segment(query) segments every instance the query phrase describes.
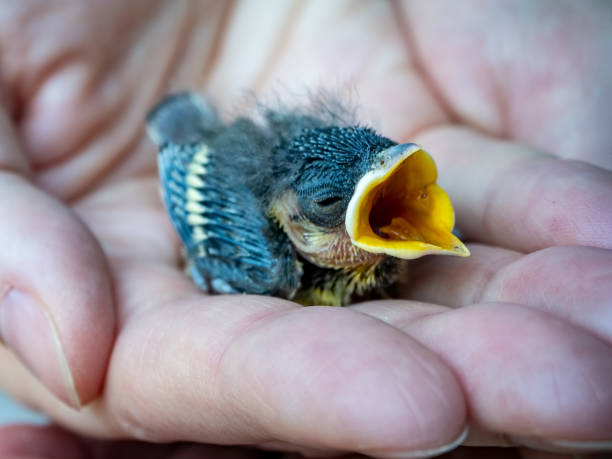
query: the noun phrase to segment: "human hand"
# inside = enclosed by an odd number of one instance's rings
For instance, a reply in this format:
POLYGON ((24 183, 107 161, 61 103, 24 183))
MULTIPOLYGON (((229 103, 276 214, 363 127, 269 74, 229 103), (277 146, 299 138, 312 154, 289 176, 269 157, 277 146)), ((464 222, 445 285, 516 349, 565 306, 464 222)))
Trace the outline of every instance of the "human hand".
MULTIPOLYGON (((581 37, 575 49, 559 51, 554 62, 563 62, 589 49, 595 57, 573 72, 563 72, 535 99, 531 93, 542 80, 509 51, 501 65, 491 41, 510 14, 497 8, 437 11, 429 4, 282 4, 274 11, 247 3, 232 7, 210 3, 68 3, 56 10, 23 2, 0 13, 2 43, 21 43, 5 53, 6 82, 25 155, 4 129, 3 163, 25 175, 30 163, 34 182, 45 194, 12 174, 4 174, 3 203, 2 240, 14 241, 13 258, 3 258, 1 279, 23 279, 48 306, 81 404, 92 400, 104 382, 102 396, 76 413, 48 394, 7 351, 0 354, 1 386, 78 433, 109 438, 134 438, 158 442, 181 440, 230 444, 246 443, 281 449, 307 448, 384 455, 431 452, 456 442, 468 421, 481 436, 470 441, 510 440, 532 444, 568 439, 570 448, 605 447, 590 442, 610 441, 612 358, 607 299, 611 244, 610 173, 587 164, 569 163, 539 152, 536 148, 608 167, 605 103, 561 111, 555 105, 559 93, 574 97, 587 81, 610 101, 609 69, 595 59, 609 42, 596 26, 610 14, 586 9, 571 16, 571 4, 554 9, 563 37, 581 37), (359 92, 363 116, 396 140, 420 140, 438 161, 441 181, 456 205, 459 226, 474 243, 470 260, 431 258, 415 263, 407 301, 363 304, 346 309, 302 308, 285 301, 259 297, 205 297, 180 273, 178 243, 156 194, 153 151, 141 133, 144 113, 167 88, 202 88, 221 103, 236 99, 238 89, 252 87, 263 95, 281 81, 297 88, 348 81, 359 92), (507 81, 521 84, 502 86, 486 68, 517 70, 507 81), (579 279, 572 285, 569 261, 580 262, 579 279), (593 22, 585 37, 575 18, 593 22), (486 45, 480 50, 468 39, 478 33, 486 45), (119 321, 112 347, 114 313, 119 321), (501 137, 522 142, 525 146, 497 140, 501 137), (533 194, 544 204, 533 209, 533 194)), ((46 366, 48 347, 40 345, 39 364, 28 362, 44 383, 67 401, 76 401, 46 366)), ((525 14, 502 36, 518 39, 538 30, 525 14)), ((3 338, 12 347, 30 328, 27 321, 3 327, 3 338)), ((549 55, 549 44, 533 38, 523 60, 549 55)))

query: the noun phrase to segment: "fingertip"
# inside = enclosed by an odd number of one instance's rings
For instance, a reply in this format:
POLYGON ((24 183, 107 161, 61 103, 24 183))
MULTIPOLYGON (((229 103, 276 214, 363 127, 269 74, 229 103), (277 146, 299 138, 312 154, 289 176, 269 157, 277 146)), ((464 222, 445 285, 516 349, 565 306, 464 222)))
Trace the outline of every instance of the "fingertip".
POLYGON ((431 352, 398 330, 382 322, 348 310, 312 307, 281 315, 250 339, 244 339, 226 358, 234 363, 228 371, 241 371, 244 381, 259 381, 255 388, 251 383, 248 389, 256 397, 246 401, 259 416, 274 437, 317 448, 357 451, 370 455, 391 457, 440 453, 453 446, 464 433, 466 422, 466 410, 461 389, 450 370, 431 352), (271 397, 281 410, 270 413, 271 397), (262 407, 261 400, 269 400, 262 407))
POLYGON ((529 307, 506 303, 490 303, 467 307, 423 320, 408 327, 410 333, 436 350, 455 371, 462 383, 468 398, 471 417, 477 423, 493 431, 516 437, 538 436, 543 442, 547 439, 562 439, 567 442, 599 444, 607 439, 612 427, 610 415, 612 411, 612 364, 609 345, 585 331, 544 312, 529 307))
POLYGON ((0 203, 0 213, 5 217, 0 224, 0 240, 4 241, 3 256, 0 262, 0 287, 5 301, 0 300, 0 312, 3 319, 3 339, 28 368, 59 398, 76 408, 96 397, 101 388, 114 334, 114 313, 111 280, 102 251, 94 238, 79 220, 65 207, 18 176, 0 172, 0 192, 13 198, 0 203))

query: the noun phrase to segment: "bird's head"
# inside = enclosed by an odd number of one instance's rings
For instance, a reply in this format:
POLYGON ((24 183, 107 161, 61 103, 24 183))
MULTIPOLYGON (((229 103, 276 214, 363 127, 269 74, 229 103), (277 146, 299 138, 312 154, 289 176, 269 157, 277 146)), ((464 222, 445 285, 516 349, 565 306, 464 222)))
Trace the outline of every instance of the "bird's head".
POLYGON ((454 212, 447 194, 436 184, 437 170, 434 161, 420 146, 410 143, 399 145, 367 128, 357 126, 316 128, 304 131, 286 146, 286 156, 292 165, 287 189, 277 195, 271 206, 273 216, 277 219, 301 254, 309 261, 320 266, 339 268, 360 265, 387 255, 405 259, 413 259, 429 254, 468 256, 469 252, 462 242, 452 234, 454 223, 454 212))

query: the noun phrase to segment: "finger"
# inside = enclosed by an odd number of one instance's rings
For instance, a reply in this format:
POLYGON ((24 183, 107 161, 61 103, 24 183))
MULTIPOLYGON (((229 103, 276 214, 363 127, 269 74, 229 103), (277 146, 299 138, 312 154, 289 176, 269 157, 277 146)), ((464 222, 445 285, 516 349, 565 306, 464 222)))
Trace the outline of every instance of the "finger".
POLYGON ((576 246, 547 248, 524 256, 508 250, 478 245, 470 245, 472 256, 468 259, 451 259, 452 257, 430 257, 416 263, 411 271, 412 275, 405 292, 406 296, 412 299, 456 307, 482 302, 506 302, 528 305, 545 311, 584 328, 612 344, 612 309, 610 305, 610 292, 612 288, 612 250, 576 246))
POLYGON ((428 351, 392 328, 364 316, 333 308, 297 308, 287 302, 251 296, 241 307, 234 297, 213 297, 201 299, 199 295, 188 301, 175 302, 152 309, 122 337, 117 348, 119 359, 112 365, 107 388, 114 410, 128 416, 133 426, 145 427, 147 434, 155 438, 180 435, 212 441, 231 442, 257 442, 279 440, 309 447, 337 450, 357 450, 369 453, 433 449, 452 443, 463 431, 463 402, 453 377, 428 351), (179 386, 170 392, 166 390, 170 381, 151 379, 160 367, 175 375, 184 374, 184 363, 175 361, 180 354, 195 372, 187 381, 171 379, 179 386), (129 414, 122 407, 135 396, 123 388, 136 378, 154 383, 138 387, 139 396, 129 414), (148 351, 134 368, 133 351, 146 338, 148 351), (164 422, 152 423, 162 411, 165 415, 164 422), (157 400, 153 412, 149 400, 157 400), (161 333, 152 336, 154 328, 161 333))
MULTIPOLYGON (((102 383, 114 332, 114 316, 111 285, 104 257, 96 241, 78 219, 62 204, 37 189, 20 174, 28 171, 23 166, 24 160, 10 126, 2 121, 0 135, 0 193, 9 199, 0 199, 0 239, 2 246, 0 253, 0 335, 2 340, 41 381, 59 398, 74 407, 88 402, 98 394, 102 383)), ((6 368, 2 371, 11 372, 12 368, 6 368)))
POLYGON ((499 141, 465 128, 443 127, 431 130, 418 137, 417 141, 425 146, 434 156, 439 168, 441 186, 449 193, 456 210, 458 227, 466 233, 467 238, 519 251, 531 251, 556 245, 587 245, 612 249, 612 207, 609 199, 612 194, 612 173, 584 163, 559 160, 515 144, 499 141))
POLYGON ((591 2, 585 3, 549 1, 515 3, 510 7, 502 2, 482 2, 473 1, 451 4, 421 1, 402 3, 417 58, 446 104, 464 122, 500 136, 518 140, 540 150, 560 155, 565 158, 581 159, 612 170, 610 119, 609 107, 612 100, 612 67, 606 57, 612 54, 612 37, 609 32, 612 22, 612 12, 606 2, 591 2), (448 41, 447 36, 457 37, 448 41))
POLYGON ((285 301, 262 297, 212 296, 194 295, 191 283, 177 272, 173 276, 161 267, 127 267, 118 275, 120 300, 128 304, 112 359, 103 400, 80 416, 46 405, 63 423, 96 435, 118 435, 158 441, 189 439, 206 442, 259 444, 278 440, 309 448, 337 451, 356 450, 379 456, 390 456, 401 453, 430 454, 452 448, 465 437, 463 397, 452 374, 432 353, 396 329, 364 315, 338 308, 302 308, 285 301))
MULTIPOLYGON (((519 443, 575 451, 612 450, 612 347, 584 331, 541 311, 507 303, 495 303, 470 306, 438 314, 422 315, 417 313, 415 320, 411 320, 412 310, 410 303, 396 302, 396 307, 404 309, 404 317, 397 315, 389 320, 434 351, 453 369, 464 389, 472 422, 488 431, 506 434, 519 443)), ((386 320, 388 316, 379 313, 380 303, 354 306, 361 312, 386 320)))

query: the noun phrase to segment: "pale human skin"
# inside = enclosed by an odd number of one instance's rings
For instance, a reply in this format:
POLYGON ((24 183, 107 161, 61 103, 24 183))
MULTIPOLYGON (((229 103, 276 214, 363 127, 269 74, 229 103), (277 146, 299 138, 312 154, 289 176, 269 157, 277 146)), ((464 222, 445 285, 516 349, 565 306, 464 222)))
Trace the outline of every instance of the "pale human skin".
MULTIPOLYGON (((0 350, 0 387, 78 435, 155 442, 187 441, 230 445, 245 444, 288 451, 358 452, 378 456, 431 454, 455 447, 470 425, 466 444, 513 444, 573 451, 612 449, 612 128, 612 64, 612 9, 607 2, 542 1, 538 2, 280 2, 130 1, 21 1, 0 6, 0 37, 3 109, 0 136, 0 298, 0 324, 5 345, 0 350), (349 308, 304 308, 285 300, 250 296, 204 296, 181 271, 179 243, 158 198, 154 148, 144 135, 143 119, 148 108, 167 91, 185 88, 201 90, 232 114, 246 87, 260 95, 348 85, 358 94, 361 117, 395 140, 420 142, 436 159, 442 184, 454 202, 458 224, 470 242, 471 258, 428 257, 413 263, 405 300, 364 303, 349 308)), ((0 452, 22 453, 35 445, 57 452, 75 437, 57 430, 28 430, 21 443, 13 427, 0 430, 0 452)), ((220 455, 250 455, 246 450, 214 450, 220 455)))

